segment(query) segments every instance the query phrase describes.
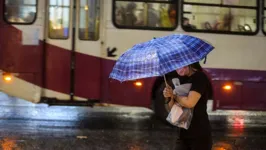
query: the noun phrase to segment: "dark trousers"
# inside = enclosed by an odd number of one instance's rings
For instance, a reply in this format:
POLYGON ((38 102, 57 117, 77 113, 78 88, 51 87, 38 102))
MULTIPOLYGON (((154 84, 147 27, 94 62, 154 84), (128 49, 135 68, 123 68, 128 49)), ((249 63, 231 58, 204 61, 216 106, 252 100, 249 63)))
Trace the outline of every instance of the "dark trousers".
POLYGON ((194 138, 182 139, 178 139, 176 143, 175 150, 211 150, 212 148, 212 138, 210 137, 204 137, 200 138, 194 138))

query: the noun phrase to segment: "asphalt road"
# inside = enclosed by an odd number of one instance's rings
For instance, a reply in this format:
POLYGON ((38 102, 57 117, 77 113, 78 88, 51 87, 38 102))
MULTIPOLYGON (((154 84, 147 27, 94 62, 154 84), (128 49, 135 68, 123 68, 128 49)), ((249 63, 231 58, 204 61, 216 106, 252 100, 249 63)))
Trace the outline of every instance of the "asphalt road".
MULTIPOLYGON (((177 135, 176 129, 163 123, 156 118, 151 110, 145 108, 135 107, 122 107, 118 106, 112 107, 103 107, 97 106, 93 108, 88 107, 62 106, 50 106, 43 104, 34 104, 20 100, 1 94, 0 99, 0 148, 7 150, 11 149, 28 150, 45 149, 49 150, 56 149, 90 149, 94 150, 98 149, 131 150, 151 150, 155 149, 162 150, 170 150, 174 148, 177 135)), ((237 111, 220 111, 215 112, 209 111, 209 116, 212 124, 214 144, 212 149, 237 150, 261 150, 266 149, 266 127, 265 112, 237 111)))

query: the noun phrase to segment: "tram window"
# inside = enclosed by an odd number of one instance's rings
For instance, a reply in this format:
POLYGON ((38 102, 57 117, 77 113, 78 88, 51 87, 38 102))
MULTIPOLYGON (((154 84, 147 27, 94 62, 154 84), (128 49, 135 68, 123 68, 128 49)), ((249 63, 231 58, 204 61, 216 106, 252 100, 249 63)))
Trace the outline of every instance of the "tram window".
POLYGON ((250 1, 242 0, 235 1, 225 0, 184 0, 183 4, 183 8, 182 17, 183 17, 182 28, 186 31, 195 31, 212 32, 229 33, 252 34, 256 33, 258 24, 257 21, 257 14, 258 12, 256 0, 248 0, 250 1))
POLYGON ((119 28, 135 28, 139 29, 143 28, 148 29, 173 29, 176 27, 177 23, 177 18, 176 14, 177 8, 177 2, 173 1, 166 1, 159 0, 151 2, 144 1, 142 2, 122 1, 116 0, 114 1, 115 5, 114 16, 115 25, 119 28))
POLYGON ((264 20, 263 31, 266 36, 266 0, 264 0, 264 20))
POLYGON ((98 0, 80 0, 80 10, 79 29, 79 39, 84 40, 95 40, 95 41, 99 39, 99 35, 100 19, 100 1, 98 0))
POLYGON ((253 7, 257 6, 257 0, 184 0, 184 2, 191 3, 209 4, 214 4, 221 5, 219 4, 224 5, 228 5, 233 6, 231 5, 238 6, 255 6, 253 7))
POLYGON ((50 0, 49 3, 49 38, 56 39, 66 39, 69 37, 69 33, 70 15, 70 0, 50 0))
POLYGON ((16 24, 30 24, 34 22, 36 18, 37 8, 37 0, 5 0, 5 11, 4 16, 5 20, 9 23, 16 24))

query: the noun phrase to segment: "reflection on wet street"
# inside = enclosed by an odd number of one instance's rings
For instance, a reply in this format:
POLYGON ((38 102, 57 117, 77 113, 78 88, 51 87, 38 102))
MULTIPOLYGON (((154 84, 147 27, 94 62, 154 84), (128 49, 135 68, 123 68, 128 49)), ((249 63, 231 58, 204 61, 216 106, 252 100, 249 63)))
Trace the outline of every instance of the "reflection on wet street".
MULTIPOLYGON (((44 104, 34 104, 5 96, 0 97, 1 110, 0 111, 0 147, 4 150, 10 150, 17 149, 21 150, 52 149, 90 149, 94 150, 98 149, 103 150, 109 149, 120 150, 170 150, 174 148, 177 135, 177 129, 165 124, 155 118, 152 111, 146 108, 132 107, 122 107, 118 106, 112 107, 103 107, 97 106, 93 108, 85 107, 76 107, 54 106, 50 107, 44 104)), ((261 150, 266 149, 266 127, 265 112, 229 111, 219 111, 213 112, 209 111, 210 119, 212 123, 214 143, 213 150, 243 150, 247 149, 254 150, 261 150)))

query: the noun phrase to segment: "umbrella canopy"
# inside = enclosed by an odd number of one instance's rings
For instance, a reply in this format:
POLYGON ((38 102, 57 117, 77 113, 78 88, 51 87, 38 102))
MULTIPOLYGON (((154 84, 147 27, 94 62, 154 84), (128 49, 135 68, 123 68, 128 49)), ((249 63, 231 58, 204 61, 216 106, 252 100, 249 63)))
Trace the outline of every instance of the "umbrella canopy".
POLYGON ((161 76, 165 74, 188 65, 192 64, 201 60, 206 57, 208 53, 214 49, 214 47, 205 41, 199 38, 188 35, 180 34, 174 34, 172 35, 166 36, 153 39, 149 41, 138 44, 135 45, 120 56, 112 70, 110 77, 111 78, 118 80, 122 82, 124 81, 157 76, 161 76))

